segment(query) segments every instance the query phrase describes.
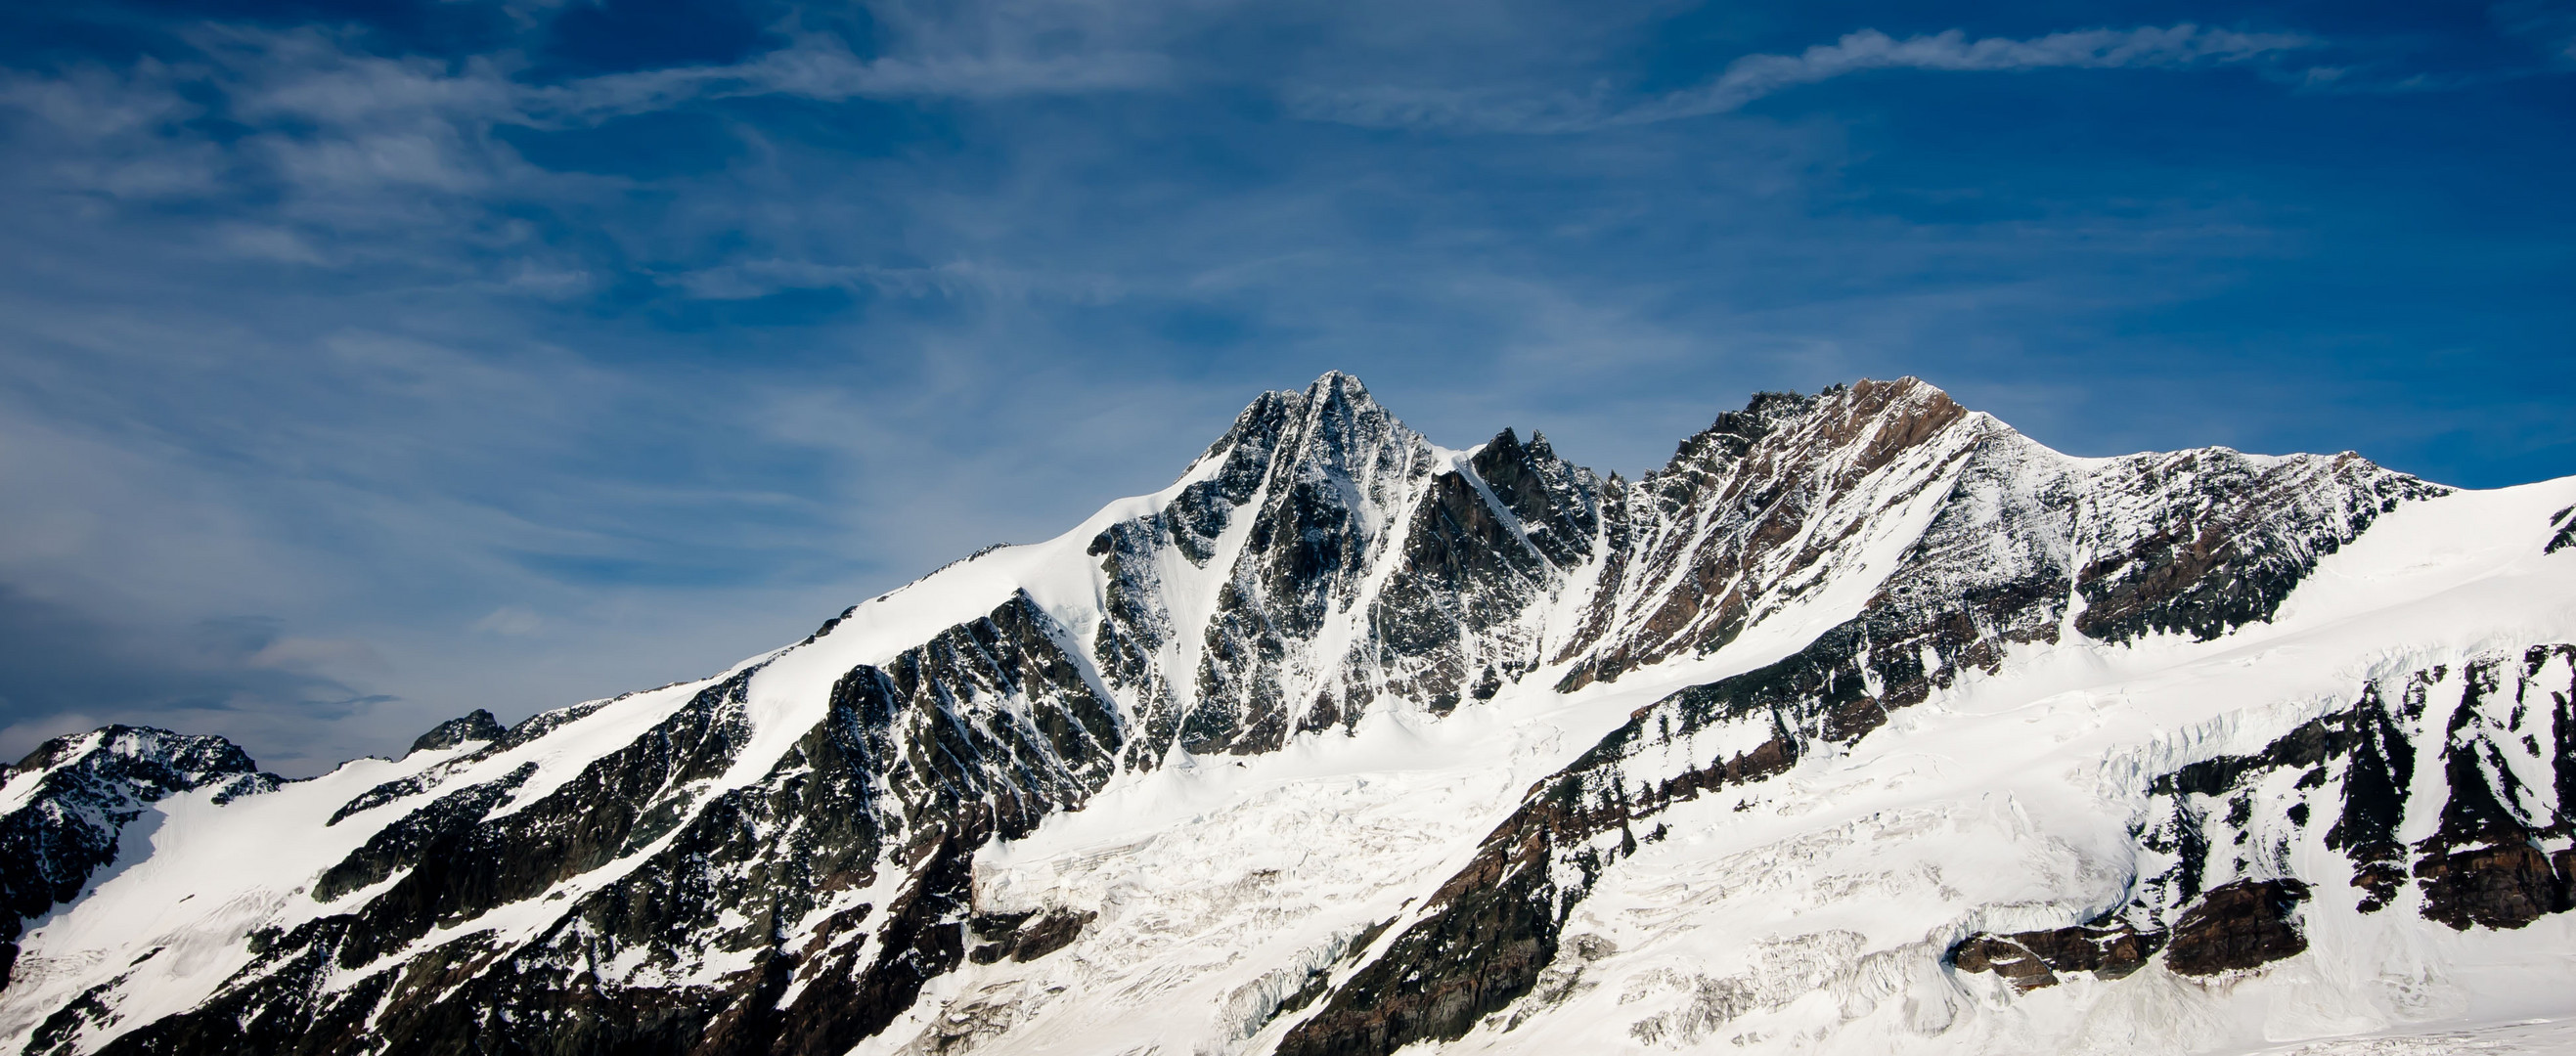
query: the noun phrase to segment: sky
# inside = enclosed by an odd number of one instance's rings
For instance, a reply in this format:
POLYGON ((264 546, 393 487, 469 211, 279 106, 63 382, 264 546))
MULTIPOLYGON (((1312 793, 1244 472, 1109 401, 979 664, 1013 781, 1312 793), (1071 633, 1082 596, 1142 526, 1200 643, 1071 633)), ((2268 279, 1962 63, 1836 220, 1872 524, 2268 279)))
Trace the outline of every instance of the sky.
POLYGON ((1346 369, 1435 442, 1464 448, 1507 426, 1546 432, 1568 458, 1634 478, 1749 393, 1913 373, 2059 449, 2087 456, 2216 444, 2263 452, 2351 450, 2442 483, 2489 488, 2576 473, 2576 1, 2039 3, 1003 0, 859 4, 604 0, 98 0, 0 9, 0 755, 109 721, 224 734, 290 776, 402 748, 438 719, 486 707, 504 718, 716 671, 985 543, 1050 538, 1112 499, 1164 486, 1257 394, 1346 369))

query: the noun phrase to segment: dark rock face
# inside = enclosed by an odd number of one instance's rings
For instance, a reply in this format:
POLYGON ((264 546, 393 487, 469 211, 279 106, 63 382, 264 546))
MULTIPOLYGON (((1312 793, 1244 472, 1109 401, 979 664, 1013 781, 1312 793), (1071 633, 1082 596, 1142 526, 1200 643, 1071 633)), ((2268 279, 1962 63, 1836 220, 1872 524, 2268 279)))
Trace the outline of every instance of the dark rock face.
POLYGON ((2555 858, 2526 843, 2484 846, 2422 858, 2412 869, 2426 898, 2425 915, 2462 931, 2473 925, 2499 929, 2521 928, 2545 915, 2570 909, 2569 852, 2561 851, 2555 858))
POLYGON ((1110 689, 1132 700, 1139 735, 1128 749, 1128 765, 1150 768, 1177 744, 1194 753, 1267 751, 1285 742, 1319 693, 1329 703, 1336 687, 1309 684, 1321 660, 1306 654, 1329 614, 1352 605, 1370 551, 1385 542, 1370 524, 1433 471, 1431 446, 1380 408, 1354 380, 1334 373, 1302 393, 1268 393, 1253 403, 1201 460, 1215 466, 1158 513, 1106 529, 1089 547, 1107 579, 1107 618, 1097 634, 1093 657, 1110 689), (1220 575, 1216 609, 1194 642, 1172 610, 1165 552, 1220 575), (1228 531, 1248 520, 1236 538, 1228 531))
POLYGON ((1559 458, 1544 435, 1535 433, 1527 446, 1520 443, 1512 430, 1506 429, 1473 456, 1469 466, 1514 517, 1521 532, 1542 557, 1559 568, 1569 568, 1590 558, 1600 513, 1590 498, 1600 484, 1590 473, 1559 458))
MULTIPOLYGON (((708 687, 642 737, 529 803, 515 803, 525 776, 458 788, 411 812, 327 874, 313 897, 348 909, 257 941, 260 959, 201 1007, 118 1036, 104 1051, 117 1053, 514 1051, 717 1054, 839 1051, 884 1027, 933 978, 963 961, 971 853, 995 835, 1026 833, 1046 813, 1078 804, 1109 775, 1122 738, 1114 712, 1063 649, 1063 631, 1022 595, 981 620, 954 628, 886 665, 851 670, 833 690, 828 715, 761 779, 688 811, 692 790, 739 754, 748 671, 708 687), (563 905, 529 942, 503 947, 481 932, 386 963, 432 929, 542 896, 565 878, 616 873, 563 905), (890 863, 904 870, 882 904, 851 900, 890 863), (317 988, 321 977, 383 965, 342 990, 317 988), (738 960, 747 967, 709 972, 710 958, 738 960)), ((1047 918, 1015 938, 1014 952, 1034 958, 1072 938, 1081 923, 1047 918)), ((94 1021, 83 1007, 61 1009, 32 1052, 66 1051, 94 1021)))
POLYGON ((2024 992, 2059 984, 2061 973, 2088 972, 2104 979, 2118 979, 2134 973, 2164 946, 2169 936, 2159 931, 2142 931, 2124 921, 2106 926, 2085 925, 2004 935, 1979 934, 1970 936, 1951 952, 1951 962, 1960 971, 1996 973, 2024 992))
POLYGON ((1590 474, 1558 458, 1542 438, 1525 445, 1508 430, 1459 465, 1450 465, 1346 376, 1335 374, 1300 393, 1270 393, 1253 403, 1204 457, 1199 478, 1157 513, 1111 526, 1089 544, 1105 578, 1105 618, 1091 654, 1109 689, 1128 700, 1136 731, 1124 763, 1149 768, 1176 746, 1196 755, 1276 750, 1293 734, 1350 725, 1380 698, 1414 701, 1439 714, 1522 675, 1542 659, 1530 615, 1597 546, 1599 484, 1590 474), (1194 636, 1172 608, 1175 573, 1209 574, 1216 605, 1194 636))
POLYGON ((1996 973, 2022 993, 2059 984, 2063 975, 2081 972, 2106 980, 2122 978, 2144 967, 2161 950, 2171 971, 2190 976, 2207 976, 2229 971, 2253 969, 2304 951, 2308 943, 2294 921, 2298 905, 2309 897, 2308 886, 2294 879, 2236 880, 2206 892, 2181 913, 2170 929, 2144 928, 2124 920, 2004 935, 1976 933, 1952 949, 1949 960, 1958 971, 1996 973))
POLYGON ((2382 469, 2351 453, 2328 457, 2301 456, 2262 466, 2230 451, 2192 451, 2131 458, 2117 492, 2126 500, 2148 499, 2130 530, 2102 538, 2077 580, 2086 605, 2075 626, 2088 636, 2118 642, 2153 633, 2180 633, 2206 641, 2246 623, 2267 620, 2322 556, 2333 553, 2402 501, 2447 493, 2445 489, 2382 469))
POLYGON ((1602 584, 1579 632, 1556 658, 1577 661, 1561 688, 1570 689, 1676 655, 1709 652, 1734 640, 1749 624, 1796 601, 1811 583, 1864 573, 1867 533, 1904 521, 1919 500, 1938 501, 1931 521, 1871 605, 1931 626, 1933 598, 1964 599, 1954 612, 1992 631, 1950 634, 1957 642, 1930 683, 1947 686, 1958 662, 1987 666, 1991 652, 2010 642, 2056 641, 2073 595, 2084 603, 2072 626, 2087 636, 2112 642, 2170 632, 2205 639, 2269 617, 2320 557, 2335 552, 2396 504, 2448 491, 2351 455, 2255 459, 2223 449, 2129 456, 2100 467, 2077 466, 1912 378, 1832 389, 1817 397, 1765 394, 1684 444, 1672 463, 1635 485, 1606 494, 1602 584))
POLYGON ((2489 657, 2466 665, 2451 679, 2436 673, 2408 690, 2408 711, 2422 714, 2428 734, 2446 696, 2458 694, 2441 732, 2440 780, 2447 793, 2435 834, 2417 843, 2411 873, 2423 898, 2422 915, 2452 927, 2520 928, 2544 915, 2569 910, 2571 885, 2564 846, 2555 855, 2543 847, 2564 844, 2576 830, 2576 818, 2569 815, 2576 778, 2576 682, 2576 646, 2535 647, 2519 657, 2489 657), (2551 774, 2551 788, 2531 788, 2520 775, 2537 771, 2551 774), (2543 726, 2555 753, 2540 749, 2543 726))
POLYGON ((1819 397, 1766 393, 1686 441, 1664 469, 1605 495, 1606 564, 1589 613, 1557 659, 1583 658, 1559 688, 1571 689, 1676 655, 1709 652, 1732 641, 1750 623, 1789 600, 1779 593, 1786 582, 1834 573, 1851 556, 1837 547, 1893 507, 1908 501, 1966 455, 1975 438, 1958 429, 1968 412, 1931 387, 1907 379, 1831 389, 1819 397), (1876 493, 1859 490, 1870 476, 1908 457, 1926 460, 1903 486, 1876 493))
POLYGON ((1054 909, 1043 913, 1029 912, 980 916, 970 922, 970 931, 985 943, 972 950, 969 956, 975 963, 988 964, 1007 958, 1016 962, 1033 961, 1068 946, 1097 916, 1095 912, 1054 909))
POLYGON ((1368 613, 1368 640, 1349 665, 1383 668, 1383 682, 1354 687, 1362 701, 1380 694, 1425 701, 1434 713, 1446 713, 1467 698, 1490 699, 1506 676, 1514 679, 1536 665, 1538 642, 1531 630, 1516 626, 1566 571, 1590 556, 1598 521, 1591 475, 1554 457, 1543 439, 1524 447, 1508 429, 1480 449, 1465 472, 1451 470, 1434 475, 1404 534, 1396 568, 1368 613))
POLYGON ((2238 880, 2211 890, 2175 923, 2167 956, 2168 965, 2179 974, 2201 976, 2255 967, 2305 951, 2308 944, 2291 919, 2299 903, 2309 897, 2307 885, 2294 879, 2238 880))
POLYGON ((119 833, 150 804, 175 793, 220 785, 219 800, 276 788, 281 779, 257 771, 256 763, 238 747, 220 737, 182 735, 158 729, 113 725, 85 734, 56 738, 41 745, 0 778, 0 789, 27 788, 23 805, 0 818, 0 989, 7 985, 19 951, 16 942, 26 921, 78 896, 93 875, 116 860, 119 833))
POLYGON ((416 752, 454 748, 473 742, 495 742, 506 736, 507 731, 488 710, 477 709, 464 716, 444 721, 414 741, 408 751, 416 752))
POLYGON ((2405 873, 2394 863, 2403 859, 2406 851, 2395 835, 2414 782, 2416 749, 2399 722, 2404 712, 2393 713, 2375 685, 2365 688, 2361 701, 2338 723, 2321 719, 2328 731, 2345 733, 2350 739, 2350 757, 2344 772, 2341 809, 2326 838, 2329 848, 2344 850, 2357 867, 2351 883, 2367 892, 2359 907, 2363 913, 2377 912, 2395 898, 2405 873))
POLYGON ((2287 860, 2289 846, 2312 821, 2333 817, 2322 843, 2347 855, 2363 913, 2380 912, 2413 896, 2420 915, 2455 928, 2517 928, 2570 907, 2566 845, 2575 828, 2563 811, 2576 778, 2568 747, 2576 738, 2576 646, 2551 645, 2479 658, 2457 668, 2436 667, 2366 685, 2354 704, 2310 721, 2251 756, 2222 756, 2188 766, 2153 783, 2154 821, 2140 832, 2141 846, 2169 861, 2167 869, 2141 878, 2130 912, 2153 919, 2230 879, 2287 860), (2408 845, 2399 832, 2410 806, 2439 795, 2438 824, 2433 834, 2408 845), (2519 774, 2550 773, 2552 787, 2534 788, 2519 774))
POLYGON ((2054 932, 2035 932, 2002 936, 1979 933, 1971 936, 1950 952, 1951 964, 1960 971, 1998 974, 2023 992, 2058 985, 2061 981, 2047 957, 2035 952, 2031 938, 2053 936, 2054 932))
MULTIPOLYGON (((2533 647, 2520 656, 2492 656, 2464 665, 2457 672, 2420 672, 2401 700, 2400 716, 2420 722, 2417 743, 2439 743, 2439 784, 2446 793, 2435 834, 2414 844, 2411 874, 2422 897, 2421 915, 2454 927, 2520 928, 2541 916, 2570 908, 2564 858, 2542 848, 2565 844, 2576 824, 2565 812, 2576 783, 2576 755, 2566 750, 2576 735, 2576 646, 2533 647), (2553 788, 2533 788, 2519 775, 2535 772, 2551 774, 2553 788)), ((2393 864, 2383 843, 2365 863, 2357 852, 2357 866, 2393 864)))
POLYGON ((2576 545, 2576 506, 2559 511, 2551 517, 2551 525, 2556 529, 2555 533, 2544 546, 2543 554, 2551 554, 2576 545))
POLYGON ((1247 512, 1252 520, 1205 633, 1195 678, 1196 702, 1181 722, 1180 744, 1191 753, 1251 753, 1276 749, 1294 730, 1309 699, 1296 675, 1328 661, 1307 653, 1332 614, 1356 605, 1369 551, 1384 540, 1370 532, 1370 510, 1388 510, 1435 468, 1429 443, 1403 427, 1347 378, 1322 381, 1301 400, 1300 415, 1281 432, 1262 495, 1247 512))

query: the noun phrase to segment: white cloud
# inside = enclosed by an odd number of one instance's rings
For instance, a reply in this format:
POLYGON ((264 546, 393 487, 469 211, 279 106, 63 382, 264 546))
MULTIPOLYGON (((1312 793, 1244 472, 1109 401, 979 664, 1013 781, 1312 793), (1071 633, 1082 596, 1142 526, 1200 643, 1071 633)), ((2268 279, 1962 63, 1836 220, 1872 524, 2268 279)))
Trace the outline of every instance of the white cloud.
POLYGON ((1751 55, 1736 61, 1715 81, 1615 116, 1617 123, 1635 123, 1732 110, 1777 91, 1866 70, 1900 68, 1939 71, 2012 71, 2059 68, 2173 67, 2212 61, 2233 61, 2313 44, 2307 37, 2208 30, 2186 23, 2167 28, 2145 27, 2123 31, 2103 29, 2057 33, 2031 39, 1989 38, 1971 40, 1959 29, 1899 40, 1872 29, 1846 35, 1834 44, 1811 47, 1799 55, 1751 55))

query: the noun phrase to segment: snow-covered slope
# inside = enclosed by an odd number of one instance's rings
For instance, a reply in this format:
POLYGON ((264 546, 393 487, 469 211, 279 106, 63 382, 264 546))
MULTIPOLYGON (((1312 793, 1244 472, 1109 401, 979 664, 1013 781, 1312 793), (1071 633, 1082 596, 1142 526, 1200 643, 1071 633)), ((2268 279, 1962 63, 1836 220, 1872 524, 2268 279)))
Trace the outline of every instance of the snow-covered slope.
POLYGON ((482 715, 442 725, 401 760, 360 759, 316 780, 278 783, 222 742, 116 728, 48 745, 0 785, 7 891, 24 929, 0 1002, 0 1048, 30 1052, 1385 1053, 1413 1044, 1448 1051, 2182 1051, 2576 1012, 2568 795, 2575 794, 2576 480, 2458 493, 2345 456, 2254 457, 2220 449, 2084 460, 2057 454, 1913 379, 1756 397, 1642 480, 1601 479, 1509 431, 1466 451, 1432 445, 1339 374, 1258 400, 1167 490, 1114 504, 1054 541, 987 551, 848 610, 803 641, 706 679, 542 714, 506 731, 482 715))
POLYGON ((135 856, 119 845, 128 825, 145 815, 153 802, 176 793, 204 789, 211 803, 277 788, 279 779, 257 771, 252 758, 224 739, 113 725, 90 733, 48 742, 0 777, 0 988, 10 981, 20 949, 15 943, 25 918, 42 915, 58 903, 74 901, 99 870, 135 856))

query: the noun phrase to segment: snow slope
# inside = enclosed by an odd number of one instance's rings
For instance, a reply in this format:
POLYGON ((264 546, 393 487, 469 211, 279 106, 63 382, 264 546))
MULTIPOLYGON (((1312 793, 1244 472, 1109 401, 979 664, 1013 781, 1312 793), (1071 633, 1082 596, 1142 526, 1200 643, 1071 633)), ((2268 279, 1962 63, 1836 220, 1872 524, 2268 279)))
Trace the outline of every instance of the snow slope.
MULTIPOLYGON (((2459 934, 2418 919, 2378 918, 2365 927, 2312 927, 2310 950, 2260 975, 2209 985, 2159 973, 2020 996, 1944 970, 1942 955, 1971 931, 2073 925, 2121 904, 2138 871, 2130 830, 2152 777, 2219 754, 2252 752, 2375 680, 2533 642, 2576 641, 2576 561, 2541 555, 2549 512, 2576 503, 2576 480, 2461 494, 2404 507, 2319 567, 2270 624, 2206 643, 2171 634, 2122 645, 2078 641, 2021 648, 1997 670, 1942 692, 1846 752, 1819 755, 1739 798, 1711 797, 1661 817, 1670 834, 1621 864, 1575 913, 1577 932, 1534 999, 1447 1047, 1462 1052, 1650 1051, 1719 1046, 1725 1051, 1974 1053, 2225 1049, 2414 1025, 2441 1028, 2576 1012, 2576 917, 2556 916, 2526 931, 2459 934)), ((1319 967, 1343 961, 1352 941, 1454 871, 1532 782, 1571 760, 1635 705, 1778 658, 1754 637, 1740 661, 1692 664, 1654 681, 1557 695, 1534 683, 1447 722, 1365 724, 1356 738, 1239 762, 1146 774, 1025 840, 996 845, 977 862, 981 896, 1002 908, 1068 906, 1102 914, 1100 926, 1055 959, 957 972, 902 1027, 860 1050, 1017 1052, 1256 1051, 1283 1031, 1242 1029, 1319 967)))
POLYGON ((2072 926, 2121 907, 2144 869, 2133 841, 2152 777, 2213 756, 2247 754, 2356 695, 2364 684, 2539 642, 2576 641, 2576 562, 2540 554, 2550 512, 2576 502, 2576 480, 2460 494, 2400 509, 2320 567, 2271 624, 2208 643, 2167 636, 2120 647, 2080 641, 2023 650, 1995 673, 1943 693, 1843 753, 1820 754, 1740 797, 1710 797, 1663 815, 1672 833, 1621 864, 1574 916, 1586 948, 1617 951, 1595 959, 1559 956, 1563 970, 1582 969, 1563 1005, 1515 1030, 1478 1030, 1457 1051, 1610 1051, 1724 1044, 1729 1051, 1957 1053, 2195 1051, 2427 1025, 2466 1025, 2576 1012, 2576 916, 2549 916, 2520 931, 2453 930, 2407 914, 2355 915, 2346 867, 2316 832, 2292 843, 2288 873, 2318 878, 2306 919, 2309 950, 2255 973, 2197 982, 2152 967, 2117 981, 2085 980, 2021 995, 1943 966, 1942 955, 1968 933, 2072 926))
MULTIPOLYGON (((1697 1050, 1807 1052, 2257 1051, 2280 1043, 2454 1029, 2539 1052, 2562 1036, 2518 1020, 2572 1015, 2569 795, 2576 793, 2576 635, 2576 551, 2550 549, 2576 507, 2576 478, 2490 492, 2453 492, 2343 456, 2253 457, 2219 449, 2086 460, 2058 455, 1913 379, 1759 398, 1684 443, 1670 466, 1638 482, 1599 478, 1510 433, 1458 451, 1414 435, 1345 375, 1262 397, 1167 490, 1115 503, 1054 540, 984 552, 843 613, 806 640, 705 679, 569 708, 397 760, 359 759, 310 782, 239 784, 248 762, 129 790, 78 817, 116 845, 99 866, 47 867, 0 999, 0 1048, 31 1052, 315 1052, 1306 1053, 1697 1050), (2068 935, 2149 950, 2117 965, 2067 958, 2068 935), (2288 908, 2210 923, 2249 890, 2288 908), (2396 799, 2369 790, 2402 748, 2396 799)), ((61 787, 95 745, 64 741, 0 783, 6 825, 72 817, 61 787)))

